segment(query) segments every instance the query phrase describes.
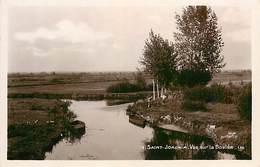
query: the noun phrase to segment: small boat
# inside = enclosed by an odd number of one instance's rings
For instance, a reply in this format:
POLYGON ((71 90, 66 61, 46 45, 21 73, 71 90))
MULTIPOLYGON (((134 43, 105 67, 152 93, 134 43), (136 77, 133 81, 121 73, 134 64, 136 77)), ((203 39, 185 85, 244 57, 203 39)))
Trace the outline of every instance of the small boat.
POLYGON ((164 124, 162 125, 158 125, 158 129, 159 128, 170 131, 175 131, 179 132, 188 133, 188 131, 178 126, 171 124, 164 124))
POLYGON ((142 117, 138 117, 134 115, 130 115, 129 118, 129 122, 140 127, 144 128, 145 127, 145 123, 146 123, 145 119, 141 118, 142 117))
POLYGON ((85 123, 81 121, 77 120, 76 120, 71 123, 71 124, 74 130, 79 131, 85 131, 85 123))

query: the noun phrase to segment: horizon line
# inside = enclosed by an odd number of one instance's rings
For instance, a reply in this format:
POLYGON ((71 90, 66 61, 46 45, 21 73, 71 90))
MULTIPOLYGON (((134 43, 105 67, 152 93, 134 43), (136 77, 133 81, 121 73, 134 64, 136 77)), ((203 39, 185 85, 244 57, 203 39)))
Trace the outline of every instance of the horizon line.
MULTIPOLYGON (((32 72, 27 71, 17 72, 19 71, 15 72, 8 72, 8 74, 23 73, 123 73, 136 72, 139 70, 129 70, 127 71, 44 71, 34 72, 30 71, 32 72)), ((238 71, 252 71, 252 69, 248 69, 249 68, 245 69, 231 69, 221 70, 220 72, 238 71)))

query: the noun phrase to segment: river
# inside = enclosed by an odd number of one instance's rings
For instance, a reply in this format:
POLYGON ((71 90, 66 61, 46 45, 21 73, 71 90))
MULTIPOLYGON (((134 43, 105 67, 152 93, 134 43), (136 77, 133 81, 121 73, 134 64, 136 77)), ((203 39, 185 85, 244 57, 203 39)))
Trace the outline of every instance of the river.
POLYGON ((149 127, 141 128, 129 123, 128 118, 125 112, 127 107, 130 104, 124 104, 113 106, 107 106, 105 101, 72 101, 72 104, 70 108, 76 114, 78 119, 86 123, 86 134, 78 141, 71 143, 65 140, 65 139, 58 143, 53 149, 51 153, 46 153, 46 159, 76 159, 78 160, 85 159, 144 159, 143 148, 144 142, 150 141, 153 135, 153 129, 149 127))
POLYGON ((72 101, 70 108, 77 116, 77 119, 86 123, 86 133, 79 139, 72 142, 64 139, 54 146, 51 152, 47 152, 45 155, 45 160, 131 160, 154 159, 236 159, 236 156, 232 154, 217 152, 219 151, 204 149, 206 150, 188 149, 172 149, 161 148, 161 146, 170 146, 174 145, 189 146, 194 146, 213 145, 212 141, 206 137, 189 135, 179 132, 168 132, 161 129, 146 126, 143 128, 130 123, 127 115, 126 114, 126 108, 130 103, 118 105, 110 106, 107 105, 106 101, 72 101))

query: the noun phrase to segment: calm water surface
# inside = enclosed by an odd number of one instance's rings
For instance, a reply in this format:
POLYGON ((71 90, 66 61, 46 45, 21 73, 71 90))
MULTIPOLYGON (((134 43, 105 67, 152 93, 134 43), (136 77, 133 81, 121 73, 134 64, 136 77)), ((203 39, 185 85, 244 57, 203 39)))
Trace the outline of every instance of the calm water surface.
POLYGON ((130 123, 126 114, 126 109, 129 104, 125 104, 113 106, 107 106, 105 101, 72 101, 71 110, 77 114, 77 119, 82 121, 86 123, 86 134, 78 141, 71 143, 65 140, 60 141, 53 149, 51 153, 46 153, 46 159, 50 160, 53 159, 57 160, 58 159, 62 160, 73 159, 77 160, 86 159, 144 159, 144 148, 143 150, 144 143, 150 141, 153 136, 153 129, 149 127, 141 128, 130 123))
POLYGON ((169 159, 167 160, 176 159, 244 159, 245 157, 231 153, 225 153, 214 150, 190 150, 184 149, 180 150, 170 149, 156 149, 161 146, 176 146, 192 145, 197 146, 210 145, 214 145, 213 141, 205 137, 192 135, 180 132, 171 132, 156 128, 154 129, 146 125, 144 128, 131 124, 127 115, 126 114, 126 108, 131 103, 112 106, 107 106, 106 101, 72 101, 71 110, 77 114, 77 119, 86 123, 86 133, 79 139, 72 142, 64 139, 54 146, 51 152, 46 153, 46 160, 89 160, 93 159, 102 160, 130 160, 147 159, 158 160, 169 159))

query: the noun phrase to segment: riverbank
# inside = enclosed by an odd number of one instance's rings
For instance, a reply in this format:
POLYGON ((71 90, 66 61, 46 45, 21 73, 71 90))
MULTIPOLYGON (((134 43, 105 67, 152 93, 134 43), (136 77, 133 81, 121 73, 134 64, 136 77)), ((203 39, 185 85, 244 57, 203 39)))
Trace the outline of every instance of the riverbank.
POLYGON ((36 98, 47 99, 62 99, 81 100, 105 100, 103 99, 112 100, 130 100, 134 101, 139 99, 143 99, 147 97, 148 96, 152 95, 152 92, 148 92, 140 92, 120 93, 85 93, 67 93, 69 94, 61 93, 50 92, 46 93, 37 92, 29 93, 9 93, 7 98, 20 99, 36 98))
POLYGON ((184 110, 182 106, 182 101, 178 98, 174 98, 163 101, 153 102, 148 105, 148 103, 144 101, 139 101, 128 107, 127 113, 143 119, 154 126, 174 131, 181 129, 191 134, 198 135, 206 136, 210 138, 214 141, 215 145, 223 146, 227 146, 229 145, 234 147, 233 151, 238 151, 244 154, 251 158, 251 122, 243 119, 240 116, 236 106, 234 104, 214 103, 207 103, 206 106, 209 110, 206 112, 200 111, 192 112, 184 110))
POLYGON ((68 132, 72 132, 72 123, 76 116, 73 112, 68 109, 69 105, 69 102, 58 100, 42 99, 33 98, 29 99, 9 99, 8 104, 8 159, 11 160, 25 159, 30 160, 40 160, 45 158, 45 152, 51 151, 53 146, 60 140, 65 137, 69 138, 71 137, 68 132))

